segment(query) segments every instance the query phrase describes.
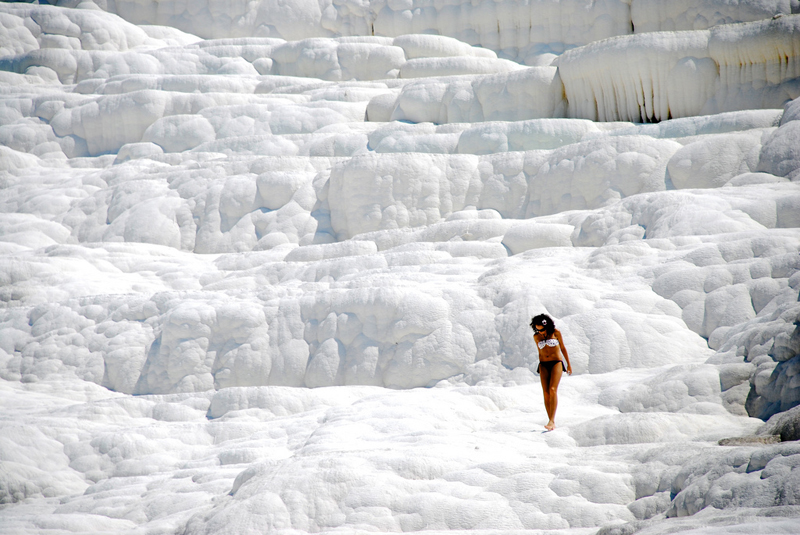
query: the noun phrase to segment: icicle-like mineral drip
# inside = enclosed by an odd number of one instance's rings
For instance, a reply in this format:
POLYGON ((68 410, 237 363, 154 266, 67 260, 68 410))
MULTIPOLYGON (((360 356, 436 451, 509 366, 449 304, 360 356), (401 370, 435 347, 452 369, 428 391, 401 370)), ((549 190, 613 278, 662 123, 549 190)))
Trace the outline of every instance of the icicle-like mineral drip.
POLYGON ((709 35, 706 31, 638 35, 610 39, 566 52, 557 61, 569 104, 568 116, 603 121, 655 122, 671 118, 698 114, 704 103, 715 91, 716 67, 706 52, 709 35))
POLYGON ((556 62, 567 95, 569 116, 604 121, 656 122, 667 119, 747 109, 780 108, 786 102, 800 95, 800 15, 782 15, 770 20, 714 27, 709 30, 678 32, 663 32, 613 38, 565 52, 556 62))
POLYGON ((727 111, 744 107, 753 108, 781 107, 783 103, 800 95, 800 84, 796 81, 800 76, 800 15, 788 15, 757 22, 717 27, 710 29, 709 54, 719 66, 720 76, 720 86, 718 94, 708 108, 708 112, 727 111))

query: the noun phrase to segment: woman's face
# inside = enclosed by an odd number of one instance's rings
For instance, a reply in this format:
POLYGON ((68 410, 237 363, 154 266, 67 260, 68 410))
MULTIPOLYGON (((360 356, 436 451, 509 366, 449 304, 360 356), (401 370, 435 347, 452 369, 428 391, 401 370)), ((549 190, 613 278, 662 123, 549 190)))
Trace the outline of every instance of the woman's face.
POLYGON ((545 333, 545 329, 543 326, 539 325, 535 325, 534 327, 536 332, 539 334, 541 334, 545 333))

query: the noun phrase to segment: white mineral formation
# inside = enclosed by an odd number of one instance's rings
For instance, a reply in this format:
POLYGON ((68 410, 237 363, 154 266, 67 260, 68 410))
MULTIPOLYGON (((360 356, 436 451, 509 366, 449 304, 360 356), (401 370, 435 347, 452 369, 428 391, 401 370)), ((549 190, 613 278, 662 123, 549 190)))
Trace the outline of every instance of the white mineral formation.
POLYGON ((60 0, 58 4, 0 3, 0 535, 88 533, 275 534, 374 532, 592 534, 796 534, 800 520, 800 301, 800 4, 795 0, 501 0, 489 2, 406 0, 190 0, 60 0), (575 374, 561 380, 556 430, 548 433, 530 317, 549 313, 562 333, 575 374))

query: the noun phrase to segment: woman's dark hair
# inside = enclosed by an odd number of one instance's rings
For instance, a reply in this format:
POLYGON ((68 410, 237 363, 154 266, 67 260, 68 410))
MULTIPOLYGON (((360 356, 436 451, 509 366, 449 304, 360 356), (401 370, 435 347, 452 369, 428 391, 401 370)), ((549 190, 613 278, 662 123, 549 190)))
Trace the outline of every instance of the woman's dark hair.
POLYGON ((555 328, 554 322, 551 317, 545 314, 541 314, 532 318, 530 323, 530 327, 535 331, 537 326, 541 326, 545 328, 545 333, 548 338, 554 334, 555 328))

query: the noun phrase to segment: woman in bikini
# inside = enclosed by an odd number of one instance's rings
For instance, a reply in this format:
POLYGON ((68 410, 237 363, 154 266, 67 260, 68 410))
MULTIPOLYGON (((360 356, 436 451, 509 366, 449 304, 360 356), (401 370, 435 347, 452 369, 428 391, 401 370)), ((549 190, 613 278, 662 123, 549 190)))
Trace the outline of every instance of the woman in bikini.
POLYGON ((555 328, 552 318, 545 314, 541 314, 532 318, 530 325, 534 332, 533 338, 538 347, 539 363, 537 367, 540 377, 543 390, 545 406, 549 419, 545 429, 550 430, 556 429, 554 421, 557 405, 557 389, 563 373, 573 374, 567 351, 564 345, 560 331, 555 328))

